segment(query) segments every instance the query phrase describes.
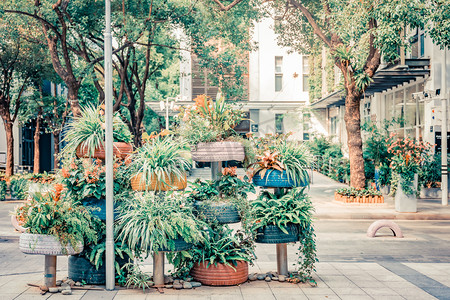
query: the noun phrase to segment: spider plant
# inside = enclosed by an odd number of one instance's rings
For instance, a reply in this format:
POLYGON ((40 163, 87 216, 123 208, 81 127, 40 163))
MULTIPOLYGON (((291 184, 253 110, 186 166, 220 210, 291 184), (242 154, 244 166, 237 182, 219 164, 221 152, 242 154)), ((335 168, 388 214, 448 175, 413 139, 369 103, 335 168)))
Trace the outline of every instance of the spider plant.
POLYGON ((129 246, 137 255, 143 254, 148 254, 159 249, 171 247, 171 241, 181 237, 185 242, 194 244, 203 240, 202 230, 201 229, 202 223, 197 220, 193 215, 191 207, 185 205, 186 198, 181 194, 175 192, 159 193, 147 192, 149 193, 134 193, 134 197, 123 200, 119 207, 119 215, 116 228, 117 232, 116 236, 129 246))
POLYGON ((179 180, 184 178, 191 165, 191 161, 183 156, 183 151, 184 153, 188 146, 184 143, 171 137, 158 137, 143 145, 133 156, 131 167, 134 176, 141 174, 141 183, 151 182, 151 181, 156 179, 157 183, 157 189, 159 190, 166 185, 170 185, 170 182, 165 182, 175 179, 179 180))
MULTIPOLYGON (((68 130, 63 140, 68 143, 62 152, 67 153, 74 153, 77 147, 81 146, 83 150, 86 150, 90 156, 94 155, 95 150, 104 145, 105 137, 105 120, 103 114, 103 110, 99 107, 87 106, 81 109, 81 113, 79 117, 75 117, 73 122, 68 125, 68 130)), ((119 142, 132 143, 133 138, 126 124, 123 122, 118 113, 116 113, 113 118, 113 136, 114 142, 119 142)))
POLYGON ((311 161, 311 155, 304 145, 286 141, 282 141, 264 152, 263 155, 258 156, 258 161, 250 165, 253 169, 253 175, 259 174, 261 178, 275 170, 282 172, 285 171, 289 179, 293 182, 294 186, 299 186, 305 182, 309 182, 309 176, 307 169, 311 161))

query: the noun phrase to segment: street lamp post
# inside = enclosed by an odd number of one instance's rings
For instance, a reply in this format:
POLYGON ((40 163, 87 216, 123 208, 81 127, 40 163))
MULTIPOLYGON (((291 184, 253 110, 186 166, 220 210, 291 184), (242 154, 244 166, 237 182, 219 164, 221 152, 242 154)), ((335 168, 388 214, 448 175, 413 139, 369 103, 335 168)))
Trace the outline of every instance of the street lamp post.
POLYGON ((445 46, 444 51, 442 67, 441 95, 442 99, 442 113, 441 146, 441 175, 442 205, 448 205, 448 172, 447 149, 447 102, 447 49, 445 46))
POLYGON ((105 31, 104 35, 105 79, 105 155, 106 177, 106 251, 105 255, 106 281, 106 290, 113 290, 115 286, 115 280, 114 261, 115 263, 114 252, 113 213, 114 209, 113 196, 113 114, 112 91, 112 47, 111 24, 111 0, 105 0, 105 31))
MULTIPOLYGON (((165 101, 160 101, 160 108, 162 112, 165 108, 166 129, 169 129, 169 107, 172 111, 174 108, 174 102, 175 102, 181 99, 181 96, 179 95, 175 97, 167 97, 165 101), (170 106, 169 106, 169 99, 171 103, 170 106)), ((184 96, 183 99, 185 98, 184 96)))

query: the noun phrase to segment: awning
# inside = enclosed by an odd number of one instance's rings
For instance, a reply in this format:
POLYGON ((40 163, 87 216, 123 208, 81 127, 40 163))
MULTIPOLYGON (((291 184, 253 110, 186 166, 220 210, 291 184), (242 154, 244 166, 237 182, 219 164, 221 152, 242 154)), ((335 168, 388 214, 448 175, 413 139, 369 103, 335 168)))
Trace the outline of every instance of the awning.
MULTIPOLYGON (((372 79, 374 81, 367 87, 363 96, 370 97, 376 93, 380 93, 396 87, 403 84, 428 77, 430 73, 430 59, 405 59, 405 65, 394 64, 389 65, 382 69, 377 71, 372 79)), ((318 109, 327 107, 344 105, 345 101, 344 100, 345 95, 343 90, 339 90, 311 104, 311 107, 318 109)))

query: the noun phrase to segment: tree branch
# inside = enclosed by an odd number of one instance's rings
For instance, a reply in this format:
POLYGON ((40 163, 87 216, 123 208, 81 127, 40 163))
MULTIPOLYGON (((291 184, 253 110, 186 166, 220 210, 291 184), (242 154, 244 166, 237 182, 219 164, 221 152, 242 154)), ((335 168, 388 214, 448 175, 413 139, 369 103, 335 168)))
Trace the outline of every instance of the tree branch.
POLYGON ((222 11, 228 11, 236 5, 240 3, 241 2, 243 1, 241 0, 235 0, 230 4, 226 6, 225 6, 218 0, 213 0, 215 3, 219 5, 219 9, 222 11))

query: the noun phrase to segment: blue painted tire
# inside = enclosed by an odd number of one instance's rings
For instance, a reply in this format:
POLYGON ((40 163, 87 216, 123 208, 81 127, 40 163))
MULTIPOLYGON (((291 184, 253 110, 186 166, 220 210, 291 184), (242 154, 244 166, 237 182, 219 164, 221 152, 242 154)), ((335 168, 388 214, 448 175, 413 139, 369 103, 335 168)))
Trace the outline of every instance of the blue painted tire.
POLYGON ((227 203, 221 203, 212 205, 204 204, 200 201, 194 202, 194 208, 197 214, 198 215, 204 217, 206 221, 211 222, 216 221, 221 224, 229 224, 241 222, 241 218, 239 212, 235 206, 231 204, 227 203))
MULTIPOLYGON (((271 170, 267 170, 263 178, 262 179, 259 172, 253 176, 253 183, 257 186, 269 188, 289 188, 296 187, 293 181, 287 175, 286 171, 281 172, 281 171, 273 169, 269 169, 271 170)), ((299 186, 304 187, 308 185, 308 181, 302 181, 299 186)))
MULTIPOLYGON (((88 208, 92 208, 90 211, 93 216, 98 217, 101 221, 106 221, 106 199, 102 198, 103 199, 98 199, 93 197, 91 198, 85 198, 81 200, 81 204, 86 207, 88 208)), ((114 219, 118 218, 118 213, 114 210, 114 219)))
POLYGON ((262 228, 257 228, 257 236, 255 240, 256 243, 274 244, 283 243, 288 243, 295 242, 299 241, 299 226, 296 224, 287 224, 286 229, 288 232, 288 234, 284 233, 278 226, 270 224, 262 228))

